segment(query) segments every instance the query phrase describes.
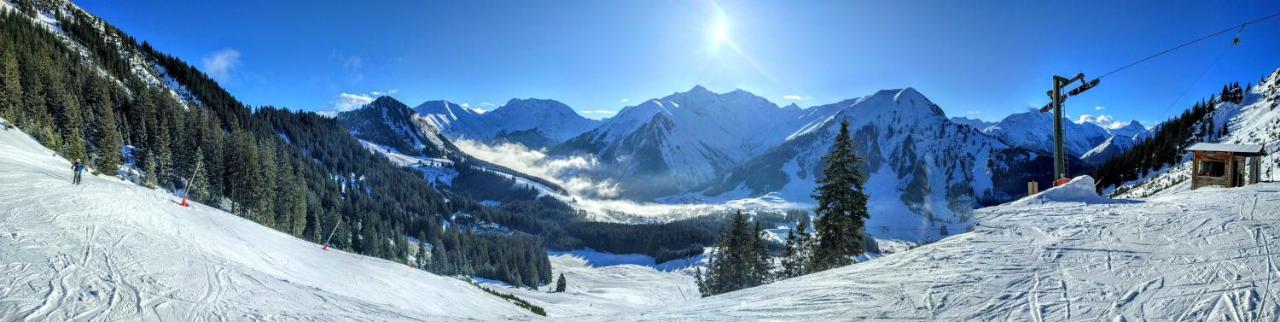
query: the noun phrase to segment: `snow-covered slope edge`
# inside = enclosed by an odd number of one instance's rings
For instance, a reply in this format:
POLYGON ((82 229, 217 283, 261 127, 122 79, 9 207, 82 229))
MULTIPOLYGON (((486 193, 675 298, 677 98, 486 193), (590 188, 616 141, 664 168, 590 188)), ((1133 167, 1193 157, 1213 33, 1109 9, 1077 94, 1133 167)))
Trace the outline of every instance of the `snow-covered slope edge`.
POLYGON ((1272 198, 1280 189, 1280 184, 1269 183, 1242 188, 1197 190, 1143 201, 1114 200, 1100 203, 1043 200, 1022 205, 1010 204, 976 210, 975 219, 982 224, 975 231, 863 263, 753 288, 696 300, 636 316, 615 316, 607 320, 933 320, 946 321, 979 320, 1059 321, 1136 320, 1275 320, 1280 317, 1280 288, 1273 283, 1277 278, 1274 237, 1280 234, 1280 201, 1272 198))
POLYGON ((70 164, 17 130, 2 130, 0 138, 0 202, 0 299, 0 317, 33 320, 71 320, 100 318, 110 320, 298 319, 303 320, 450 320, 465 318, 494 319, 525 316, 529 313, 456 279, 439 276, 388 261, 336 251, 322 251, 319 246, 198 203, 187 209, 178 206, 171 195, 110 179, 86 175, 81 186, 70 185, 70 164))
MULTIPOLYGON (((1199 122, 1209 128, 1217 129, 1228 128, 1228 134, 1217 138, 1216 143, 1263 145, 1268 155, 1263 157, 1261 179, 1265 181, 1273 181, 1280 177, 1280 145, 1280 111, 1275 110, 1280 106, 1280 69, 1276 69, 1265 81, 1258 84, 1246 93, 1244 100, 1239 104, 1228 102, 1219 103, 1214 111, 1199 122)), ((1190 189, 1190 154, 1184 154, 1182 162, 1150 173, 1140 179, 1124 184, 1114 190, 1116 196, 1127 198, 1141 198, 1190 189)))

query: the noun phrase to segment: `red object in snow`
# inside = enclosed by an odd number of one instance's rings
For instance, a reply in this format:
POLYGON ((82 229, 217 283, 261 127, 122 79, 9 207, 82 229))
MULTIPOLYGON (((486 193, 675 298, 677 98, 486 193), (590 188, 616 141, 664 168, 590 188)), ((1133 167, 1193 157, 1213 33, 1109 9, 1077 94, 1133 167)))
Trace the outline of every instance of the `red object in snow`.
POLYGON ((1055 187, 1064 185, 1070 182, 1070 179, 1064 178, 1063 178, 1054 182, 1054 185, 1055 187))
POLYGON ((327 244, 323 246, 322 249, 322 250, 327 251, 328 246, 327 244))

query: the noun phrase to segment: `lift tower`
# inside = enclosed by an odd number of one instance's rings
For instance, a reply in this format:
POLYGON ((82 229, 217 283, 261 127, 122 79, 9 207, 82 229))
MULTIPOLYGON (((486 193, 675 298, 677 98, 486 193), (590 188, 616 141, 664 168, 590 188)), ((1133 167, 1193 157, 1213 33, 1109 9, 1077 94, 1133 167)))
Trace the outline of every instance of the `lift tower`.
POLYGON ((1066 98, 1080 94, 1098 85, 1100 81, 1099 79, 1094 79, 1090 81, 1085 81, 1084 73, 1080 73, 1074 77, 1069 78, 1053 75, 1053 85, 1051 90, 1046 94, 1051 98, 1051 102, 1039 111, 1046 112, 1052 110, 1054 114, 1054 171, 1053 178, 1055 186, 1065 183, 1067 179, 1064 150, 1063 125, 1064 109, 1064 105, 1066 98), (1063 88, 1077 81, 1081 83, 1081 85, 1064 94, 1063 88))

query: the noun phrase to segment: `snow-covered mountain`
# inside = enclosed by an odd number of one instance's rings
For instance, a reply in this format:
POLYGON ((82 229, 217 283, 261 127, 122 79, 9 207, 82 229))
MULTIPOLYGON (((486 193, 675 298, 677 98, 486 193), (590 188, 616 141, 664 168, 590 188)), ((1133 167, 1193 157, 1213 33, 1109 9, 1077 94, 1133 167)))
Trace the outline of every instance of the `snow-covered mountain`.
POLYGON ((1148 129, 1138 121, 1135 120, 1120 126, 1113 125, 1109 127, 1103 127, 1113 136, 1125 137, 1137 140, 1139 140, 1149 133, 1148 129))
MULTIPOLYGON (((513 181, 516 185, 537 190, 542 194, 560 195, 564 193, 563 188, 547 180, 529 175, 473 157, 453 144, 436 126, 441 120, 448 121, 442 114, 422 115, 392 97, 383 96, 355 110, 338 113, 337 118, 348 131, 371 151, 385 156, 395 164, 416 170, 424 175, 429 182, 439 182, 453 187, 453 179, 458 175, 460 166, 467 165, 479 170, 500 175, 496 179, 513 181)), ((427 106, 436 110, 461 113, 471 111, 445 101, 436 101, 427 106)), ((509 186, 502 182, 490 182, 495 186, 509 186)))
MULTIPOLYGON (((1105 161, 1109 157, 1133 146, 1147 131, 1145 127, 1136 121, 1120 126, 1111 125, 1105 126, 1084 120, 1078 121, 1063 120, 1064 146, 1068 154, 1095 165, 1105 161), (1109 140, 1113 137, 1120 137, 1115 140, 1109 140)), ((1053 114, 1033 110, 1010 115, 993 125, 981 128, 983 132, 1011 145, 1048 153, 1053 151, 1053 114)))
MULTIPOLYGON (((1049 152, 1053 151, 1053 114, 1036 111, 1028 111, 1010 115, 1000 121, 996 125, 983 129, 983 132, 995 137, 1011 145, 1022 147, 1038 151, 1049 152)), ((1107 130, 1095 124, 1086 122, 1080 123, 1064 120, 1063 124, 1064 140, 1064 146, 1068 154, 1079 156, 1104 142, 1110 135, 1107 130)))
POLYGON ((434 130, 433 119, 422 117, 399 101, 388 96, 383 96, 358 109, 339 113, 336 118, 356 137, 362 140, 394 148, 405 154, 437 158, 448 158, 462 153, 449 140, 434 130))
POLYGON ((688 90, 625 108, 596 128, 571 139, 551 150, 553 154, 566 155, 585 153, 595 156, 610 169, 599 176, 618 178, 626 196, 644 199, 691 190, 701 185, 784 140, 783 135, 803 111, 795 107, 781 108, 764 98, 742 90, 716 94, 700 85, 688 90))
POLYGON ((971 210, 985 200, 1006 200, 1012 197, 1003 187, 1011 186, 1010 182, 1025 182, 1023 174, 1009 171, 1026 168, 1041 157, 1027 150, 1009 146, 968 126, 951 122, 939 107, 913 88, 897 90, 883 90, 872 95, 807 109, 800 118, 804 123, 785 136, 784 142, 730 172, 703 193, 713 199, 728 199, 772 193, 788 200, 808 200, 815 187, 815 180, 824 166, 823 156, 827 154, 842 122, 848 122, 859 155, 866 160, 863 171, 868 177, 866 186, 872 215, 867 229, 876 237, 921 240, 940 237, 943 225, 951 232, 965 231, 971 210))
POLYGON ((414 109, 430 124, 452 139, 468 139, 486 142, 511 142, 520 143, 532 148, 541 148, 565 141, 597 126, 601 122, 582 117, 567 105, 554 99, 513 99, 493 110, 483 114, 447 101, 428 101, 414 109))
POLYGON ((1107 138, 1107 140, 1082 154, 1079 158, 1087 163, 1094 165, 1100 165, 1113 157, 1121 154, 1130 149, 1138 143, 1138 139, 1132 137, 1117 135, 1107 138))
POLYGON ((996 125, 999 122, 992 122, 974 118, 960 117, 953 117, 949 119, 955 123, 969 126, 978 129, 984 129, 988 127, 996 125))
POLYGON ((423 102, 412 110, 420 115, 426 123, 444 135, 451 138, 470 137, 476 137, 486 132, 487 126, 480 118, 481 114, 473 110, 448 101, 440 100, 423 102))

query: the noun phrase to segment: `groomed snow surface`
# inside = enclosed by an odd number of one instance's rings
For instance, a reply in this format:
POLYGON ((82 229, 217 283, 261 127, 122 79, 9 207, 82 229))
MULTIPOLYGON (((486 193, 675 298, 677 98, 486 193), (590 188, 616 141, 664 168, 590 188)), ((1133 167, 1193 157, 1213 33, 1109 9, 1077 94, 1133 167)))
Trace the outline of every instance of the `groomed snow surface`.
MULTIPOLYGON (((1275 320, 1280 317, 1279 267, 1274 254, 1280 222, 1280 183, 1231 189, 1211 188, 1174 193, 1146 200, 1108 200, 1089 194, 1090 180, 1082 178, 1015 203, 977 210, 976 231, 854 265, 708 298, 697 298, 688 277, 639 265, 593 266, 587 261, 602 258, 576 253, 553 256, 554 271, 566 274, 569 292, 559 293, 488 285, 546 308, 552 320, 847 320, 872 319, 988 320, 1275 320)), ((16 130, 0 131, 0 320, 460 320, 543 319, 456 279, 438 276, 395 263, 336 251, 322 252, 318 246, 198 204, 186 210, 177 206, 173 195, 106 178, 86 175, 83 186, 69 185, 69 164, 16 130)))
POLYGON ((533 314, 457 279, 439 276, 392 262, 336 251, 324 251, 318 246, 197 203, 184 210, 171 194, 85 173, 82 185, 71 185, 70 164, 16 130, 0 130, 0 321, 163 320, 167 321, 322 320, 355 321, 410 320, 504 319, 524 317, 533 314))
MULTIPOLYGON (((664 308, 638 316, 621 316, 618 320, 743 320, 768 319, 809 321, 883 319, 899 320, 1128 321, 1274 321, 1280 318, 1280 263, 1275 237, 1280 233, 1280 184, 1269 183, 1234 189, 1206 188, 1139 201, 1097 201, 1096 196, 1077 195, 1079 186, 1047 191, 1022 202, 977 210, 975 216, 980 225, 975 231, 864 263, 664 308)), ((1073 185, 1091 184, 1088 180, 1076 180, 1073 185)))

